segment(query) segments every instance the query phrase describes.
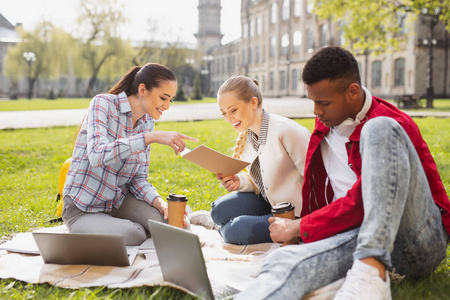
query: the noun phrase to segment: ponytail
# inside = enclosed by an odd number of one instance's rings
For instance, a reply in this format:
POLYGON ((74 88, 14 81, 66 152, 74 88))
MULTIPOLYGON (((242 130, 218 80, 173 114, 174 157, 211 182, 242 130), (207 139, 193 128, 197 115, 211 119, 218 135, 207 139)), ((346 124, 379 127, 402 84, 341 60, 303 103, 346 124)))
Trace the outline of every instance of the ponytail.
POLYGON ((125 76, 111 88, 108 92, 108 94, 112 94, 117 95, 121 93, 122 92, 126 92, 127 96, 131 95, 130 90, 131 87, 134 81, 136 74, 141 70, 141 66, 136 66, 132 68, 131 68, 125 76))
POLYGON ((127 96, 136 95, 138 92, 139 85, 143 83, 147 91, 149 91, 156 87, 159 87, 159 84, 164 81, 177 81, 175 76, 172 71, 168 68, 162 65, 155 63, 148 63, 142 67, 136 66, 130 69, 126 75, 116 84, 108 91, 108 93, 117 95, 122 92, 125 92, 127 96))

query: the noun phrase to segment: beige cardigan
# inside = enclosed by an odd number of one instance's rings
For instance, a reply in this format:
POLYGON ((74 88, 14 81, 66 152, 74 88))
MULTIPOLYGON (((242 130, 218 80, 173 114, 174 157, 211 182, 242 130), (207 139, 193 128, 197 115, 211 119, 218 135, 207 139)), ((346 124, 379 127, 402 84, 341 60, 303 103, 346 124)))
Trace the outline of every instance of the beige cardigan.
MULTIPOLYGON (((304 127, 292 120, 275 114, 269 114, 269 125, 267 135, 266 144, 260 145, 258 154, 249 142, 245 144, 241 159, 252 163, 259 155, 261 173, 266 195, 272 207, 279 203, 289 201, 295 206, 295 215, 299 216, 301 211, 302 195, 301 190, 303 179, 306 154, 310 136, 310 132, 304 127)), ((255 184, 249 176, 249 172, 251 165, 246 168, 247 172, 241 172, 237 174, 240 182, 239 192, 255 192, 255 184)))

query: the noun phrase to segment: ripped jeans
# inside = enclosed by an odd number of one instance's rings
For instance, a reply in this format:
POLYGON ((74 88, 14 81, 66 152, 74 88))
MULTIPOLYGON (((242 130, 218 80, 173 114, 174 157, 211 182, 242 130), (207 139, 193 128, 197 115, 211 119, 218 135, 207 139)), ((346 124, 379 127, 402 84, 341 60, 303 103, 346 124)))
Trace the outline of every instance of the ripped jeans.
POLYGON ((351 268, 354 259, 374 257, 385 264, 388 269, 395 268, 397 273, 413 278, 417 278, 428 275, 436 268, 445 257, 449 237, 443 225, 439 208, 435 204, 422 165, 415 149, 404 129, 393 118, 380 117, 369 120, 365 125, 361 133, 360 149, 362 161, 362 194, 364 206, 364 219, 361 227, 322 240, 306 244, 285 246, 269 254, 257 279, 234 299, 299 299, 313 291, 346 276, 347 271, 351 268))

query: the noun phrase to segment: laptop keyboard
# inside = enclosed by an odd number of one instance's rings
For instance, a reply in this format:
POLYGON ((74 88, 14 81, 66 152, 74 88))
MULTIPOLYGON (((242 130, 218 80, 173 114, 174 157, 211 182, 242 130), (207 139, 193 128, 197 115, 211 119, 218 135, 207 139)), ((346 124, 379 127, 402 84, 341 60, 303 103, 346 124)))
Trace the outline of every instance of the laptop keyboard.
POLYGON ((234 295, 240 292, 241 291, 237 289, 219 282, 216 280, 212 280, 210 279, 211 286, 214 296, 216 300, 225 299, 232 299, 234 295))

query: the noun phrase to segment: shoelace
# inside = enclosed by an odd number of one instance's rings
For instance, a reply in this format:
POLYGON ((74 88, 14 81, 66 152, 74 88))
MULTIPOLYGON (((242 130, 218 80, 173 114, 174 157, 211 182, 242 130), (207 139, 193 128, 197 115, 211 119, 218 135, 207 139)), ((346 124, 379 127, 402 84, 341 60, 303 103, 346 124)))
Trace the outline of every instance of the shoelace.
POLYGON ((402 282, 405 277, 405 275, 401 275, 398 273, 397 273, 395 268, 394 267, 392 271, 388 271, 388 273, 390 277, 392 283, 397 283, 395 284, 402 282))

